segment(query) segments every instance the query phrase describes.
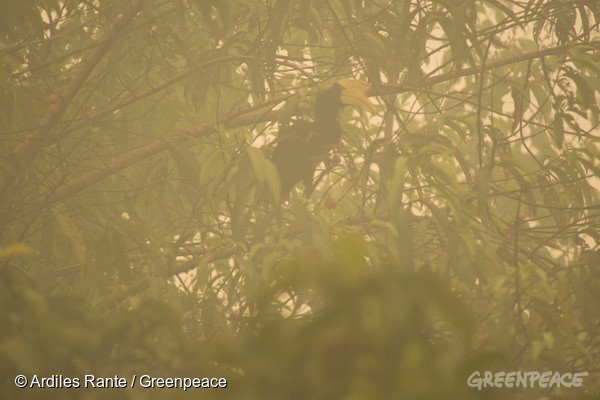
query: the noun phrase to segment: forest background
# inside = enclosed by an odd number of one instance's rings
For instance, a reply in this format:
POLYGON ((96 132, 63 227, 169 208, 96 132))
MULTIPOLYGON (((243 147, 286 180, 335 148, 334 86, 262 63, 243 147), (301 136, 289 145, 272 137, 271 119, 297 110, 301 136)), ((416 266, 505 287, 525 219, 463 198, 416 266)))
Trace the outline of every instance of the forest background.
POLYGON ((600 392, 600 219, 599 184, 600 2, 592 0, 474 1, 410 0, 239 0, 29 1, 3 0, 0 18, 0 397, 15 399, 78 398, 85 399, 118 398, 347 399, 597 399, 600 392), (342 111, 343 141, 314 173, 318 184, 309 199, 302 198, 301 186, 286 200, 280 199, 278 175, 269 159, 279 128, 298 118, 310 118, 313 98, 342 77, 369 81, 377 114, 349 109, 342 111), (135 372, 156 376, 227 377, 228 389, 192 391, 16 389, 15 375, 132 376, 135 372), (589 372, 581 388, 471 388, 466 379, 475 371, 532 371, 589 372))

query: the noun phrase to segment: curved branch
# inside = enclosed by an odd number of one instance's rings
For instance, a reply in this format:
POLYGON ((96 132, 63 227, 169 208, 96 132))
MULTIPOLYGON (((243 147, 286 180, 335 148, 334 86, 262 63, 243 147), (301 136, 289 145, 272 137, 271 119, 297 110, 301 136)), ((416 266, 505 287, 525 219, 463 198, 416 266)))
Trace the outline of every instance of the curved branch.
MULTIPOLYGON (((186 141, 191 138, 199 138, 216 132, 219 125, 223 125, 228 128, 232 128, 277 120, 286 114, 281 110, 271 110, 245 113, 235 117, 204 124, 169 137, 165 139, 158 139, 111 160, 107 164, 104 168, 91 171, 83 174, 58 188, 53 192, 33 202, 38 206, 49 206, 67 198, 117 172, 143 159, 153 155, 168 148, 168 144, 174 140, 186 141)), ((459 70, 425 79, 417 86, 397 85, 388 85, 370 89, 368 96, 401 93, 426 87, 461 77, 524 61, 547 56, 564 54, 572 45, 565 45, 488 62, 485 66, 459 70)), ((599 45, 600 42, 592 42, 591 45, 599 45)))
MULTIPOLYGON (((527 61, 552 55, 561 55, 571 48, 575 46, 581 45, 581 43, 577 43, 554 47, 517 55, 488 62, 481 66, 471 67, 434 76, 424 79, 416 85, 399 84, 399 85, 392 84, 379 88, 370 89, 367 94, 373 96, 387 94, 396 94, 427 87, 462 77, 488 71, 497 68, 513 64, 520 62, 527 61)), ((600 46, 600 42, 597 41, 586 44, 593 46, 600 46)))

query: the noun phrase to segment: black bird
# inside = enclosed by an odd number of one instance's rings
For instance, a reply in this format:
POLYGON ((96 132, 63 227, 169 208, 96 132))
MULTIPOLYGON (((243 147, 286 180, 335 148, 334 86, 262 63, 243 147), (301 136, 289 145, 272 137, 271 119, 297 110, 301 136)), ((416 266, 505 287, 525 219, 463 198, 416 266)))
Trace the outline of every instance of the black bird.
POLYGON ((370 88, 370 84, 363 81, 351 79, 343 79, 338 81, 330 88, 318 95, 314 104, 314 118, 313 122, 302 120, 295 121, 292 125, 281 129, 279 133, 276 146, 272 155, 272 160, 278 171, 283 195, 287 194, 296 184, 302 180, 305 186, 305 194, 310 194, 314 170, 330 149, 337 145, 340 141, 342 133, 342 128, 338 120, 340 110, 346 105, 357 106, 375 113, 375 109, 365 92, 370 88))

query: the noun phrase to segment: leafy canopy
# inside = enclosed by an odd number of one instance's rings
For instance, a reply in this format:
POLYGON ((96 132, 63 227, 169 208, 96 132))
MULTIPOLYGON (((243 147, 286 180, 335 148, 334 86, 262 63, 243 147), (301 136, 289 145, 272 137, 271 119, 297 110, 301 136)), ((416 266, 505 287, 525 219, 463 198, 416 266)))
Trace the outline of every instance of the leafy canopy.
MULTIPOLYGON (((32 398, 45 392, 17 391, 11 383, 17 373, 115 375, 143 370, 162 376, 227 376, 231 384, 222 394, 236 398, 480 398, 579 398, 598 392, 599 349, 599 153, 598 104, 600 88, 600 3, 594 0, 568 1, 315 0, 41 1, 4 1, 0 15, 0 302, 0 372, 3 398, 32 398), (342 77, 369 80, 378 115, 350 109, 342 111, 343 141, 316 169, 314 194, 304 201, 301 189, 280 200, 278 175, 269 159, 279 127, 309 116, 314 95, 342 77), (581 388, 473 390, 465 382, 473 370, 591 372, 581 388)), ((152 398, 153 392, 118 392, 120 398, 152 398)))

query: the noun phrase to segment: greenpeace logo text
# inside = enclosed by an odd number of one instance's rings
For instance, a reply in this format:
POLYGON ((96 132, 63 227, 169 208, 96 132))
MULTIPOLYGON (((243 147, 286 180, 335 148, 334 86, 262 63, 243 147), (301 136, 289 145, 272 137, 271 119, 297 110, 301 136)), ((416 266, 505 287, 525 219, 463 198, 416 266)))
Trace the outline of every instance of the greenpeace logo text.
POLYGON ((583 383, 583 377, 588 376, 588 372, 564 373, 548 371, 544 372, 534 371, 525 371, 499 372, 493 373, 489 371, 484 371, 483 374, 479 371, 475 371, 469 377, 467 381, 468 385, 479 390, 486 388, 500 388, 504 387, 511 388, 532 388, 537 387, 542 388, 565 387, 569 388, 574 387, 581 387, 583 383))

